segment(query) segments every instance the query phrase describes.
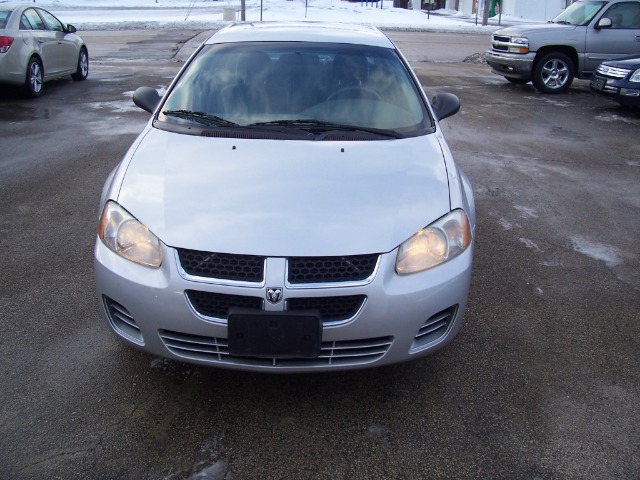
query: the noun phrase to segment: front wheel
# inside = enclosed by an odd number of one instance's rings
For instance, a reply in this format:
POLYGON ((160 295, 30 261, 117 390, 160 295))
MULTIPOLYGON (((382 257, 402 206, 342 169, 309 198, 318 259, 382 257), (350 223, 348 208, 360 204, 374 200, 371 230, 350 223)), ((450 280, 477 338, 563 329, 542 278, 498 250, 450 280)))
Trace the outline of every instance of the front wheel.
POLYGON ((566 54, 558 52, 552 52, 543 56, 536 64, 534 71, 532 80, 535 87, 540 91, 544 93, 562 93, 566 91, 572 83, 574 76, 574 66, 572 61, 566 54))
POLYGON ((41 95, 43 86, 43 70, 41 62, 37 58, 33 57, 28 62, 25 82, 23 86, 23 91, 26 96, 34 98, 41 95))
POLYGON ((89 69, 89 59, 87 50, 83 47, 80 51, 77 64, 77 69, 76 73, 72 74, 72 78, 75 80, 84 80, 88 77, 89 69))

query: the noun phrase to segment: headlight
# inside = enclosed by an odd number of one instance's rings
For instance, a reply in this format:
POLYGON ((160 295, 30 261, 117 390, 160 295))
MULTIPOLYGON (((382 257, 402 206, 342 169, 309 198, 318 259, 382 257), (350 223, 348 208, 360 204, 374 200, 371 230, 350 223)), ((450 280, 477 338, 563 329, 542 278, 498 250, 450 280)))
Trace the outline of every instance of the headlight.
POLYGON ((396 262, 396 272, 401 275, 409 274, 427 270, 443 263, 455 257, 468 248, 471 243, 471 227, 466 213, 462 210, 455 210, 420 231, 399 246, 396 262))
POLYGON ((159 239, 141 223, 115 202, 109 200, 104 207, 100 220, 98 236, 107 247, 122 257, 139 264, 150 267, 157 268, 162 264, 162 252, 159 239))
POLYGON ((635 70, 630 77, 629 81, 632 82, 640 82, 640 69, 635 70))
POLYGON ((513 37, 509 46, 508 47, 508 53, 515 53, 524 54, 529 53, 529 43, 528 38, 524 37, 513 37))

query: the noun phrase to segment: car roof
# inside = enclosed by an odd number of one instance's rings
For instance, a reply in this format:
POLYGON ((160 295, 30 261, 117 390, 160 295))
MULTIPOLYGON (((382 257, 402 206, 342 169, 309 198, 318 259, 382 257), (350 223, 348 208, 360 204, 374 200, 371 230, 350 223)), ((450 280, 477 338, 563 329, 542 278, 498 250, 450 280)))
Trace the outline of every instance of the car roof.
POLYGON ((269 41, 288 42, 319 42, 342 43, 395 48, 394 44, 380 31, 374 27, 339 23, 317 22, 260 22, 258 23, 237 23, 220 30, 210 37, 205 43, 209 44, 243 42, 269 41))
POLYGON ((20 13, 30 8, 35 8, 43 10, 45 9, 43 8, 36 4, 37 5, 30 4, 22 5, 7 3, 0 3, 0 11, 16 11, 20 13))

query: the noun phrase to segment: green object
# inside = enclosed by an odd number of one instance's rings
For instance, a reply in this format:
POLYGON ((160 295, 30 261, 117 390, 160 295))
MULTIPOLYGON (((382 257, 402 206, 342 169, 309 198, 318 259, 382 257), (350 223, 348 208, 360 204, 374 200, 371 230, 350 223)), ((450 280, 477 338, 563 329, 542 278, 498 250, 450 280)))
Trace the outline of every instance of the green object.
POLYGON ((499 8, 501 4, 501 0, 491 0, 490 10, 489 13, 489 17, 493 17, 499 12, 499 8))

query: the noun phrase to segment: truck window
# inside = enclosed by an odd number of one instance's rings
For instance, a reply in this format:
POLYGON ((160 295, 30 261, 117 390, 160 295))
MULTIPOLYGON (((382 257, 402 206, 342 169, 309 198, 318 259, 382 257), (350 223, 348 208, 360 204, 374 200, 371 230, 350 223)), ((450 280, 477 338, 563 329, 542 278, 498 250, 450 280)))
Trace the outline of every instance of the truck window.
POLYGON ((576 25, 587 25, 606 4, 606 1, 585 1, 574 3, 569 7, 553 19, 550 21, 553 23, 576 25))
POLYGON ((612 5, 606 12, 604 16, 610 18, 612 22, 612 29, 636 29, 640 28, 640 2, 633 2, 625 2, 612 5))

